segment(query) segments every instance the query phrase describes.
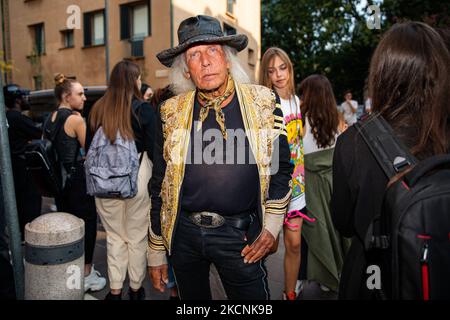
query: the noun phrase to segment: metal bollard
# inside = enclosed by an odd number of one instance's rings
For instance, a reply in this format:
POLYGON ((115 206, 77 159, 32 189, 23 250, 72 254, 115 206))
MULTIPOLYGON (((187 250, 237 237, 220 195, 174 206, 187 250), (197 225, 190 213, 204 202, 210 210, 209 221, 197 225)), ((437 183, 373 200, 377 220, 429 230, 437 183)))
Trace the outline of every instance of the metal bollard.
POLYGON ((67 213, 49 213, 39 217, 25 226, 25 300, 83 300, 84 296, 84 234, 85 232, 84 221, 74 216, 67 213))

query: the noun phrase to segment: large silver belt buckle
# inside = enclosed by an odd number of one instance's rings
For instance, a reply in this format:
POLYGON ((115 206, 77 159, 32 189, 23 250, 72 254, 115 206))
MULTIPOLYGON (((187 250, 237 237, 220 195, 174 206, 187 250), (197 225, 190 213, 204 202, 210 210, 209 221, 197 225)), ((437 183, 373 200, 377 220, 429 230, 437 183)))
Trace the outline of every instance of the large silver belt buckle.
POLYGON ((216 213, 212 212, 193 212, 195 213, 191 213, 190 217, 194 224, 195 224, 200 227, 207 228, 216 228, 222 226, 225 222, 225 218, 220 215, 216 213))

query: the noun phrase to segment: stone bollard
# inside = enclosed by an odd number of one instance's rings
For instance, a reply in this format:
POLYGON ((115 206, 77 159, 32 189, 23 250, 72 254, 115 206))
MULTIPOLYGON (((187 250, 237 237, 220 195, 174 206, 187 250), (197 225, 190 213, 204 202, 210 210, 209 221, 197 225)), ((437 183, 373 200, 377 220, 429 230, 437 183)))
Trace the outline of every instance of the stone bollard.
POLYGON ((83 300, 84 296, 84 221, 72 215, 65 213, 51 213, 40 216, 25 226, 25 300, 83 300))

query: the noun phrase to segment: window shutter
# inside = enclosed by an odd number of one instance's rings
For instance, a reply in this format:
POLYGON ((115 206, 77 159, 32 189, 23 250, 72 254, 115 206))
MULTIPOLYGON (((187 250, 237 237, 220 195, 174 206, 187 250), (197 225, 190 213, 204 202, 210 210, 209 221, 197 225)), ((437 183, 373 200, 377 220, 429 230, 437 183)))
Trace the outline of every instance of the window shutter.
POLYGON ((125 5, 122 5, 120 8, 121 22, 121 40, 128 39, 130 38, 130 24, 129 7, 125 5))
POLYGON ((91 28, 91 16, 89 13, 85 13, 84 16, 84 46, 90 46, 92 45, 91 28))

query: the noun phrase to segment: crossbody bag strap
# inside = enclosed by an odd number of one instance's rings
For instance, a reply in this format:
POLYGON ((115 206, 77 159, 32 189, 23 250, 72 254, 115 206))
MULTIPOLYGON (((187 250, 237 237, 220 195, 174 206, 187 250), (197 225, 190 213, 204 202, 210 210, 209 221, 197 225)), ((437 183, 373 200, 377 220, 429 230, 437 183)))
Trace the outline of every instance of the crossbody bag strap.
MULTIPOLYGON (((380 114, 372 114, 363 121, 356 123, 355 127, 361 135, 363 139, 388 179, 388 180, 412 166, 417 164, 418 160, 413 156, 401 140, 397 138, 392 128, 380 114)), ((383 215, 383 210, 380 215, 374 218, 369 226, 364 243, 366 250, 373 247, 383 249, 389 247, 389 239, 386 224, 389 218, 383 215)))

